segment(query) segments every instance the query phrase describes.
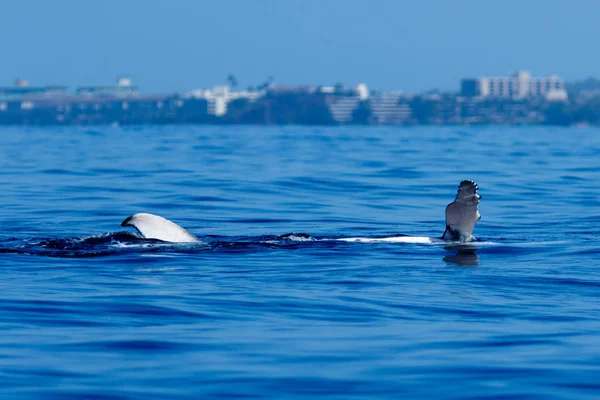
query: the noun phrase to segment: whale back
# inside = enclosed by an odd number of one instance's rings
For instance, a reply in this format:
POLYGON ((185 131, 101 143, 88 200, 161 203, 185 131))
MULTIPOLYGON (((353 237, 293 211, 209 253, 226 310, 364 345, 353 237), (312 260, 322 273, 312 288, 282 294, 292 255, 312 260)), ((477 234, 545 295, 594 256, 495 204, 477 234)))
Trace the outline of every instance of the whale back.
POLYGON ((137 213, 125 219, 121 224, 122 227, 130 226, 134 227, 145 239, 155 239, 167 242, 179 243, 198 242, 199 240, 185 229, 171 221, 156 215, 145 213, 137 213))
POLYGON ((476 223, 481 217, 478 208, 481 197, 478 193, 478 186, 473 180, 465 180, 460 183, 457 195, 455 201, 448 205, 446 209, 446 230, 441 239, 466 242, 474 239, 472 234, 476 223))

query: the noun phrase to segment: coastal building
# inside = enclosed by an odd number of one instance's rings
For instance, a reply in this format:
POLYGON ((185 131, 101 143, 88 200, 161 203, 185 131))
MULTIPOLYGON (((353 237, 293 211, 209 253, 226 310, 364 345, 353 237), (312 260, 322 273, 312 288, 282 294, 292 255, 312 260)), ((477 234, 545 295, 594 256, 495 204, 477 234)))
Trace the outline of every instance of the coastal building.
POLYGON ((207 101, 208 114, 216 116, 224 116, 227 112, 227 107, 230 102, 235 100, 244 99, 253 102, 264 95, 264 91, 230 91, 229 86, 215 86, 212 90, 196 89, 184 94, 182 98, 189 99, 194 99, 198 100, 203 99, 207 101))
POLYGON ((103 86, 95 86, 91 85, 78 87, 75 92, 77 95, 88 96, 103 96, 126 97, 136 95, 138 94, 138 88, 132 84, 132 80, 128 77, 119 77, 115 85, 103 86))
POLYGON ((350 89, 345 89, 340 83, 335 86, 319 86, 315 91, 322 94, 352 95, 358 96, 361 101, 367 100, 369 96, 369 93, 367 85, 363 83, 358 83, 354 88, 350 89))
POLYGON ((354 110, 358 107, 360 100, 359 96, 331 96, 329 102, 329 110, 334 121, 341 123, 346 123, 351 121, 354 110))
POLYGON ((380 124, 402 124, 407 122, 411 116, 411 109, 407 102, 402 100, 408 100, 407 96, 402 92, 397 92, 384 92, 371 97, 369 101, 371 106, 373 122, 380 124))
POLYGON ((175 115, 180 115, 183 102, 180 96, 172 94, 140 95, 129 78, 120 78, 114 86, 87 86, 81 87, 74 93, 68 93, 66 87, 60 86, 31 87, 26 80, 20 79, 15 82, 15 87, 0 87, 0 124, 80 124, 103 123, 150 123, 158 121, 167 121, 175 115))
POLYGON ((461 80, 461 95, 467 97, 473 97, 507 99, 544 98, 548 100, 566 100, 565 84, 564 79, 554 75, 547 77, 532 77, 529 72, 523 71, 519 71, 503 77, 487 77, 467 78, 461 80))
POLYGON ((318 90, 317 86, 313 85, 300 85, 272 84, 267 87, 267 92, 272 95, 303 95, 316 93, 318 90))
POLYGON ((14 86, 0 87, 0 97, 5 98, 10 98, 30 95, 45 96, 58 96, 67 94, 67 88, 64 86, 30 86, 28 81, 20 78, 15 80, 14 86))
POLYGON ((363 83, 358 83, 353 89, 345 91, 341 88, 336 89, 335 87, 329 86, 321 87, 319 92, 327 95, 328 99, 327 104, 333 120, 339 123, 347 123, 352 121, 354 112, 359 106, 361 102, 366 102, 369 98, 369 93, 367 85, 363 83))
POLYGON ((354 87, 350 95, 340 95, 328 96, 328 105, 330 113, 335 121, 342 124, 352 122, 355 116, 355 112, 360 112, 358 108, 366 108, 369 112, 370 117, 368 119, 370 123, 395 125, 393 124, 406 124, 411 117, 411 109, 409 104, 410 96, 401 91, 392 91, 379 93, 370 95, 367 86, 361 83, 354 87))

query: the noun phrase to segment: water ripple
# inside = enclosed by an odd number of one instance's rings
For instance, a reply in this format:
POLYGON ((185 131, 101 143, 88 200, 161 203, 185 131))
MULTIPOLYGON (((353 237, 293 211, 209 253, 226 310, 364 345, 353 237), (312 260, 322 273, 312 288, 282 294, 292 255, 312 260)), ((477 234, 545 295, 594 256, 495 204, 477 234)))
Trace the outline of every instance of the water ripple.
POLYGON ((334 127, 146 126, 142 127, 2 128, 0 134, 0 183, 3 189, 0 241, 0 380, 3 398, 95 399, 300 398, 596 399, 598 395, 600 308, 597 301, 600 285, 597 260, 600 213, 595 212, 600 201, 598 155, 600 140, 595 128, 505 127, 334 127), (341 238, 396 238, 400 235, 439 237, 445 229, 444 212, 462 178, 477 180, 483 198, 475 234, 479 239, 469 248, 440 244, 337 241, 341 238), (162 215, 183 225, 201 239, 202 243, 185 245, 146 240, 118 225, 126 216, 142 211, 162 215))

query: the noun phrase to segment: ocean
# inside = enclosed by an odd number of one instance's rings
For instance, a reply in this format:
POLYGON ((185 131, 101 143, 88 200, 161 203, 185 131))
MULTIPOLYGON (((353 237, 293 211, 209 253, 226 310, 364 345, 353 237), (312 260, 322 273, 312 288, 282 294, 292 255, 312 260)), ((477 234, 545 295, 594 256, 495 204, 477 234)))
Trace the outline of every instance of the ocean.
POLYGON ((600 226, 600 129, 592 128, 508 127, 417 127, 109 126, 105 127, 0 127, 0 399, 81 399, 316 398, 339 399, 407 398, 468 399, 593 399, 600 398, 600 274, 598 267, 600 226), (475 226, 475 253, 463 253, 442 244, 338 241, 350 237, 377 238, 404 235, 440 237, 445 230, 444 213, 464 178, 479 183, 481 221, 475 226), (119 226, 127 216, 139 212, 158 214, 180 224, 202 240, 196 244, 173 244, 141 239, 133 229, 119 226))

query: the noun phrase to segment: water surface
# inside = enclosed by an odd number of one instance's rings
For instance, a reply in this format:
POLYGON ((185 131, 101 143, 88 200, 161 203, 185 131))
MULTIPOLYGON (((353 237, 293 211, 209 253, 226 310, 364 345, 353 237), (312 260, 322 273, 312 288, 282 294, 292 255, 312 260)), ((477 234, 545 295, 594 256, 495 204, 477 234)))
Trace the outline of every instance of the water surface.
POLYGON ((0 184, 3 191, 0 212, 0 388, 1 398, 195 399, 212 397, 365 399, 369 398, 536 399, 598 398, 600 394, 600 275, 597 269, 600 211, 600 130, 528 127, 444 128, 346 127, 342 128, 162 126, 158 127, 0 128, 0 184), (482 198, 475 234, 481 241, 474 254, 461 254, 442 245, 394 243, 348 243, 329 239, 349 237, 384 237, 399 234, 440 237, 444 230, 444 210, 463 178, 478 181, 482 198), (140 211, 162 215, 184 226, 204 241, 200 244, 178 245, 142 240, 118 224, 129 215, 140 211))

